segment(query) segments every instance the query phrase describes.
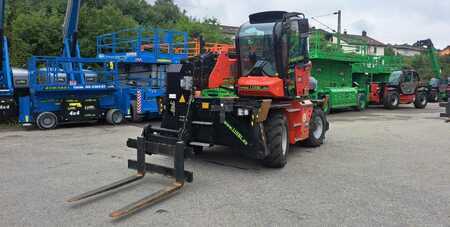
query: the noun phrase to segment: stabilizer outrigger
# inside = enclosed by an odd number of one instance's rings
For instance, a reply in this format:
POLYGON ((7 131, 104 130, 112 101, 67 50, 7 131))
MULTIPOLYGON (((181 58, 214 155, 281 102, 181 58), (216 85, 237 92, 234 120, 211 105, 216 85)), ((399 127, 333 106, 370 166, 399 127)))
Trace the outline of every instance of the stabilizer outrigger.
MULTIPOLYGON (((152 194, 111 213, 109 217, 116 218, 124 217, 146 207, 150 206, 171 196, 184 186, 185 182, 193 182, 193 173, 185 170, 184 165, 185 157, 192 156, 193 152, 192 147, 186 146, 189 126, 187 119, 180 130, 175 130, 153 127, 149 125, 145 128, 142 135, 136 139, 128 139, 127 144, 128 147, 137 149, 137 160, 128 160, 128 168, 137 170, 137 174, 110 184, 76 196, 67 200, 67 202, 75 202, 105 193, 110 191, 137 181, 143 179, 147 172, 160 174, 174 178, 175 182, 152 194), (173 156, 174 162, 173 168, 149 163, 146 162, 146 155, 151 155, 153 154, 160 154, 168 156, 173 156)), ((189 116, 192 100, 192 94, 189 100, 187 116, 189 116)))

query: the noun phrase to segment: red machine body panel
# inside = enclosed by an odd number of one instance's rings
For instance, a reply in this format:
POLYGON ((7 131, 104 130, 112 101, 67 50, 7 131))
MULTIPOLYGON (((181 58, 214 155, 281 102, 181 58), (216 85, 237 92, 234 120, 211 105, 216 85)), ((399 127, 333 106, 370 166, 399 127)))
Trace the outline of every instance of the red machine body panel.
POLYGON ((370 85, 370 89, 369 102, 375 104, 380 104, 381 102, 381 98, 379 92, 380 87, 378 83, 372 82, 370 85))
POLYGON ((245 77, 240 77, 238 81, 238 92, 239 96, 245 96, 266 97, 283 97, 285 96, 283 80, 277 77, 261 76, 249 76, 245 77))
POLYGON ((294 144, 300 141, 307 139, 309 136, 309 124, 312 117, 313 110, 314 106, 310 100, 301 101, 295 100, 297 101, 292 101, 289 107, 284 109, 285 116, 287 117, 288 121, 289 138, 290 144, 294 144))
MULTIPOLYGON (((378 83, 374 82, 373 81, 370 85, 370 91, 369 102, 373 104, 382 104, 383 97, 380 96, 380 89, 382 89, 380 85, 378 83)), ((399 103, 402 104, 409 104, 414 102, 415 100, 415 94, 408 95, 404 94, 399 94, 399 103)), ((384 89, 384 94, 388 94, 390 90, 389 87, 385 86, 384 89)))
POLYGON ((415 94, 409 95, 401 94, 400 97, 400 103, 403 104, 409 104, 414 102, 415 100, 415 94))
POLYGON ((298 66, 295 67, 294 72, 295 70, 296 84, 296 90, 297 96, 305 96, 309 95, 309 82, 311 74, 312 63, 310 61, 306 66, 301 68, 298 66))
POLYGON ((218 88, 227 84, 234 85, 235 80, 234 77, 235 71, 234 73, 232 69, 237 65, 237 60, 235 59, 230 59, 228 55, 228 52, 221 52, 218 57, 216 64, 213 70, 210 75, 208 84, 208 88, 218 88))

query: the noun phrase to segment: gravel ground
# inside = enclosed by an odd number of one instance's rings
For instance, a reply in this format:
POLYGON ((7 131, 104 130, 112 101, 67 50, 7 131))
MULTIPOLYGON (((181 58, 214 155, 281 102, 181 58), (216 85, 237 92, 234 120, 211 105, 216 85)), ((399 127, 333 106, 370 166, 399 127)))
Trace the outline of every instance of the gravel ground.
MULTIPOLYGON (((187 161, 186 168, 194 172, 194 183, 186 185, 176 196, 124 219, 114 220, 108 217, 109 212, 145 196, 170 183, 170 179, 156 175, 149 175, 141 181, 103 196, 80 203, 68 204, 63 201, 69 197, 127 176, 134 172, 126 168, 126 160, 135 156, 132 150, 125 147, 126 138, 139 135, 143 125, 129 125, 117 126, 95 125, 72 126, 50 131, 11 129, 0 128, 0 226, 150 226, 337 226, 450 226, 450 126, 437 116, 443 110, 431 104, 426 110, 418 110, 408 105, 392 112, 377 107, 364 112, 340 112, 329 116, 331 127, 324 146, 314 149, 294 146, 288 158, 288 164, 285 168, 276 170, 263 168, 257 162, 235 155, 228 148, 218 147, 194 160, 187 161)), ((148 159, 161 164, 170 164, 171 159, 160 156, 156 156, 148 159)))

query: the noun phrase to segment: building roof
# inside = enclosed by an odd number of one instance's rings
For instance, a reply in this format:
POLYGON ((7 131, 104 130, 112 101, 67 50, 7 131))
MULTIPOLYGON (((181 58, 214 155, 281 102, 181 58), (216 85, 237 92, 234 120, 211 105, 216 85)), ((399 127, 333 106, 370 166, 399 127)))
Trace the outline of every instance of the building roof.
MULTIPOLYGON (((367 32, 363 31, 361 35, 348 34, 345 32, 340 35, 341 40, 351 45, 360 45, 379 46, 383 46, 383 47, 387 46, 387 45, 368 36, 367 37, 367 32)), ((330 34, 334 34, 332 35, 336 36, 336 33, 331 33, 322 29, 313 27, 312 30, 314 30, 325 33, 330 34)))
POLYGON ((383 43, 368 36, 367 35, 367 34, 364 30, 362 35, 346 34, 345 32, 340 36, 341 40, 342 40, 349 44, 353 45, 357 45, 366 44, 370 46, 387 46, 387 45, 383 43))
POLYGON ((408 44, 403 44, 397 45, 399 44, 393 44, 395 45, 390 45, 390 47, 397 49, 407 50, 420 52, 425 51, 425 49, 420 47, 416 47, 408 44))
POLYGON ((230 35, 234 35, 239 31, 239 27, 235 26, 220 25, 220 28, 224 34, 230 35))
POLYGON ((440 56, 450 56, 450 45, 448 46, 442 50, 440 52, 439 50, 440 56))

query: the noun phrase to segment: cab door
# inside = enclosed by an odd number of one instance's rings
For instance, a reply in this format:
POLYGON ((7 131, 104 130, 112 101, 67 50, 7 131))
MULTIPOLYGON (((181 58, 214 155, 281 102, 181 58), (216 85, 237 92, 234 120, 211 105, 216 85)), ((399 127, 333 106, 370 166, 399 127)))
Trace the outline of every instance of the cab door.
POLYGON ((402 93, 406 95, 411 95, 415 93, 416 84, 414 81, 413 76, 413 72, 411 71, 407 71, 405 72, 404 72, 400 80, 400 88, 402 93))
POLYGON ((306 19, 294 19, 290 21, 289 31, 288 46, 288 50, 289 58, 288 56, 289 73, 288 92, 289 96, 303 96, 308 95, 309 87, 309 78, 311 73, 311 69, 312 65, 307 58, 308 48, 308 40, 307 40, 309 27, 308 23, 306 19))

